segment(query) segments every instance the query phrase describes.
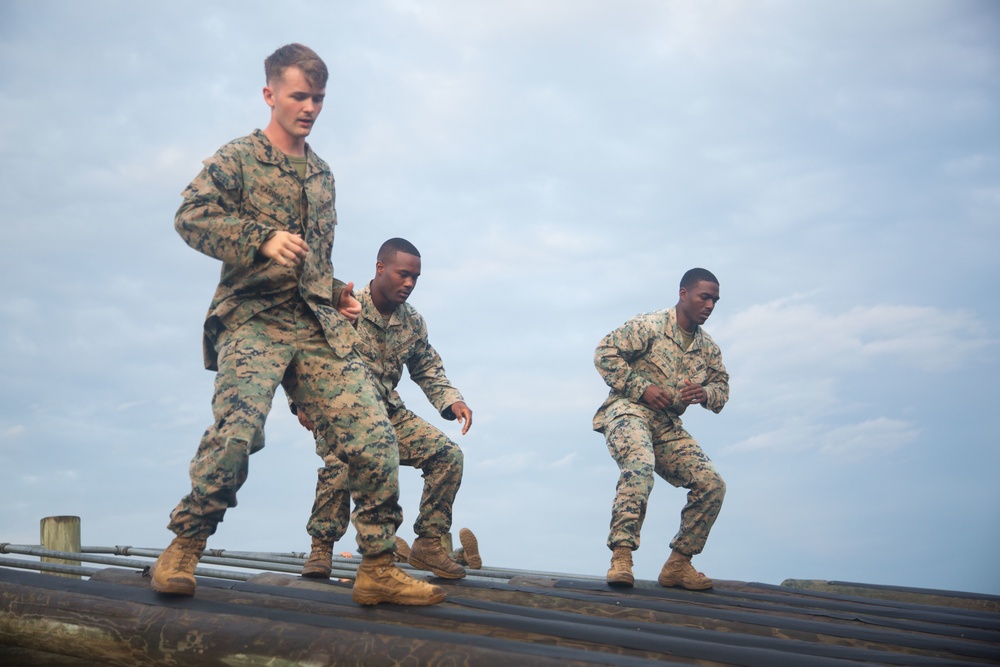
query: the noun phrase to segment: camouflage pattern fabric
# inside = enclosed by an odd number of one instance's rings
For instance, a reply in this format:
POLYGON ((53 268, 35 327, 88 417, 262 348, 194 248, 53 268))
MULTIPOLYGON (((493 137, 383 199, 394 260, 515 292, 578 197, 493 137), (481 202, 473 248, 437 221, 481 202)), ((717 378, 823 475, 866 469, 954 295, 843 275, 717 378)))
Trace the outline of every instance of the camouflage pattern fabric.
MULTIPOLYGON (((424 482, 418 517, 414 525, 416 535, 424 537, 440 537, 448 533, 451 527, 453 504, 461 483, 464 466, 464 456, 459 446, 439 430, 406 408, 396 389, 404 366, 432 404, 447 419, 454 419, 449 406, 463 398, 446 377, 440 356, 429 343, 426 325, 422 317, 411 305, 404 303, 396 308, 387 323, 372 302, 370 285, 366 285, 356 296, 363 307, 356 326, 360 340, 357 347, 373 376, 377 390, 386 404, 399 446, 400 464, 422 470, 424 482)), ((337 461, 324 456, 324 467, 319 469, 315 500, 306 531, 313 537, 333 542, 340 539, 346 530, 347 498, 342 486, 343 476, 337 461)), ((317 454, 326 446, 317 439, 317 454)))
POLYGON ((365 359, 390 412, 403 408, 404 404, 396 389, 405 366, 411 379, 419 386, 428 400, 445 419, 454 420, 449 407, 457 401, 464 401, 463 397, 452 385, 446 376, 441 358, 429 342, 427 326, 422 316, 408 302, 398 305, 387 323, 372 302, 370 283, 356 295, 363 309, 356 326, 360 341, 357 348, 365 359))
MULTIPOLYGON (((443 433, 409 410, 401 409, 393 413, 390 418, 398 443, 400 464, 421 469, 424 482, 418 517, 413 526, 415 535, 426 537, 441 537, 451 530, 453 504, 461 483, 464 456, 460 448, 443 433)), ((324 466, 318 470, 316 496, 306 531, 313 537, 332 543, 341 539, 346 532, 349 503, 344 466, 334 457, 324 456, 324 466)), ((321 438, 317 438, 317 453, 326 448, 321 438)))
POLYGON ((342 359, 332 353, 317 320, 302 301, 296 300, 259 313, 235 331, 223 331, 219 337, 218 371, 213 402, 214 424, 207 429, 191 466, 192 489, 172 513, 169 528, 183 537, 206 537, 214 532, 227 507, 236 505, 236 493, 246 478, 250 454, 263 445, 263 427, 277 387, 282 382, 297 404, 316 416, 316 430, 328 445, 323 455, 347 467, 347 485, 355 502, 354 521, 360 553, 373 556, 394 549, 394 536, 402 517, 398 499, 398 451, 394 432, 361 358, 353 353, 342 359))
POLYGON ((595 352, 595 366, 612 391, 594 416, 593 429, 602 432, 605 426, 624 414, 653 417, 657 412, 640 402, 645 389, 654 384, 675 394, 675 403, 665 411, 678 427, 687 405, 678 398, 685 379, 703 386, 707 395, 704 407, 718 414, 729 398, 729 375, 722 361, 721 352, 708 333, 698 326, 688 351, 684 350, 674 307, 632 318, 601 340, 595 352))
POLYGON ((205 323, 205 367, 218 371, 213 399, 214 423, 206 430, 190 468, 192 489, 172 513, 169 528, 181 537, 206 537, 214 533, 227 508, 236 504, 236 493, 247 478, 250 454, 264 446, 263 428, 277 386, 284 382, 287 394, 316 417, 316 426, 332 456, 348 466, 348 484, 356 504, 354 517, 361 553, 372 556, 394 549, 393 537, 402 517, 398 502, 398 452, 395 436, 363 360, 353 349, 358 338, 352 326, 336 309, 343 283, 334 280, 330 259, 336 222, 334 182, 328 166, 306 146, 306 179, 301 181, 289 160, 259 131, 221 147, 185 191, 174 227, 190 246, 223 262, 222 274, 205 323), (290 269, 256 255, 261 244, 279 229, 300 234, 312 250, 299 266, 290 269))
POLYGON ((336 223, 335 184, 329 166, 306 145, 307 165, 305 182, 299 179, 293 165, 282 152, 274 147, 260 129, 249 136, 229 142, 204 162, 204 168, 182 193, 183 201, 175 217, 175 229, 189 246, 223 262, 221 277, 206 318, 204 346, 205 368, 216 370, 216 337, 224 328, 235 329, 257 313, 299 296, 304 299, 320 322, 332 349, 340 356, 346 356, 357 340, 351 324, 335 310, 344 283, 334 279, 331 258, 336 223), (277 230, 300 234, 312 251, 298 267, 285 267, 257 256, 260 246, 277 230))
POLYGON ((672 485, 688 489, 687 502, 681 513, 681 526, 670 544, 670 548, 691 556, 701 552, 722 506, 726 486, 714 466, 695 440, 682 428, 674 427, 668 417, 658 416, 652 419, 625 414, 606 428, 605 433, 608 450, 619 466, 620 474, 613 505, 608 547, 627 546, 634 550, 640 547, 640 534, 654 480, 654 472, 672 485))
POLYGON ((682 511, 680 528, 670 547, 688 555, 700 553, 720 510, 725 493, 725 484, 696 441, 683 429, 681 417, 687 407, 678 397, 685 379, 703 386, 707 396, 704 407, 718 414, 729 398, 728 374, 722 361, 721 350, 699 325, 690 346, 685 352, 674 307, 634 317, 602 339, 595 352, 595 367, 612 390, 593 418, 594 429, 605 434, 608 450, 619 465, 620 473, 608 540, 608 547, 622 546, 639 547, 639 537, 655 472, 674 486, 689 489, 687 504, 682 511), (664 411, 656 410, 639 401, 645 390, 654 384, 675 394, 675 403, 664 411))

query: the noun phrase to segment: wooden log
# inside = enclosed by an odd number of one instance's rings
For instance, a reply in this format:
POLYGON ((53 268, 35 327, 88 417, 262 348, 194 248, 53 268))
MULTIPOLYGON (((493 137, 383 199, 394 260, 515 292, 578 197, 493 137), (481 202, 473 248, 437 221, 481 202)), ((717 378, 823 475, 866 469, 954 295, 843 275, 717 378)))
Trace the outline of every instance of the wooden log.
MULTIPOLYGON (((81 547, 81 526, 80 517, 74 516, 53 516, 40 519, 40 543, 43 548, 55 551, 80 553, 81 547)), ((68 560, 46 557, 42 557, 41 561, 78 566, 82 565, 79 560, 68 560)), ((63 573, 54 573, 55 576, 79 579, 79 575, 63 573)))
POLYGON ((159 596, 148 590, 80 581, 76 586, 52 587, 33 573, 13 573, 0 580, 0 645, 71 656, 103 665, 118 666, 149 665, 224 666, 249 665, 438 665, 513 664, 546 667, 593 664, 619 664, 620 656, 594 660, 579 650, 568 659, 565 650, 481 638, 477 639, 443 631, 380 625, 361 620, 313 617, 300 613, 208 601, 200 599, 159 596))
POLYGON ((995 613, 1000 611, 1000 597, 987 595, 965 594, 958 592, 857 584, 823 580, 787 579, 781 583, 782 587, 794 588, 856 597, 860 597, 907 603, 940 606, 995 613))

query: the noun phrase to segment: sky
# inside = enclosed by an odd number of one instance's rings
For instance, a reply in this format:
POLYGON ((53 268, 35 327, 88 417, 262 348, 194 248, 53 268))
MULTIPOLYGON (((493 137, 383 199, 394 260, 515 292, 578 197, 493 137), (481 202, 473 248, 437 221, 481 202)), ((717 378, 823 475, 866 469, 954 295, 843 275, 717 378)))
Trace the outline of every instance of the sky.
MULTIPOLYGON (((221 264, 187 247, 172 228, 181 192, 219 145, 267 125, 262 59, 282 44, 301 41, 315 49, 330 67, 327 102, 308 142, 336 173, 339 222, 333 256, 336 277, 362 285, 373 277, 376 249, 387 237, 404 236, 421 250, 423 274, 410 302, 423 314, 450 378, 475 413, 469 434, 441 418, 405 375, 400 388, 408 406, 461 444, 467 462, 452 529, 473 528, 488 566, 604 576, 611 556, 605 543, 618 470, 590 419, 609 391, 592 364, 597 341, 634 315, 673 306, 683 271, 700 265, 719 276, 722 298, 705 328, 720 346, 731 377, 731 399, 720 414, 691 408, 683 420, 728 483, 725 505, 696 567, 715 579, 778 583, 793 577, 1000 594, 1000 298, 1000 4, 989 0, 547 1, 188 2, 151 3, 0 0, 0 358, 0 542, 38 544, 38 521, 51 515, 80 515, 84 545, 166 547, 168 513, 189 489, 188 464, 211 417, 212 374, 201 365, 201 328, 221 264)), ((320 460, 279 394, 247 482, 208 547, 233 550, 308 551, 306 524, 320 460)), ((657 479, 635 559, 636 577, 655 580, 677 529, 685 492, 657 479)), ((411 540, 422 481, 417 470, 403 468, 400 477, 404 539, 411 540)), ((355 550, 353 528, 336 549, 355 550)))

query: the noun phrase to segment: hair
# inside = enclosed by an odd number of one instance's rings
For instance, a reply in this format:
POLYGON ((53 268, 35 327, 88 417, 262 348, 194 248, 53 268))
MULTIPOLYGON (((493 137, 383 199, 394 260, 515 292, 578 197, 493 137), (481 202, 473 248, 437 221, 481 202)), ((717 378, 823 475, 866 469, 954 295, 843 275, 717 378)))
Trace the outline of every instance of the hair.
POLYGON ((706 281, 718 285, 720 284, 716 276, 709 271, 703 268, 693 268, 684 273, 680 282, 680 288, 685 289, 690 288, 700 281, 706 281))
POLYGON ((388 240, 383 243, 378 252, 377 258, 378 262, 387 263, 393 259, 398 252, 402 252, 408 254, 420 257, 420 253, 414 245, 405 239, 396 237, 388 240))
POLYGON ((322 59, 310 48, 298 43, 293 43, 280 47, 264 60, 266 81, 269 86, 282 76, 289 67, 299 68, 311 86, 315 88, 325 88, 328 78, 328 70, 322 59))

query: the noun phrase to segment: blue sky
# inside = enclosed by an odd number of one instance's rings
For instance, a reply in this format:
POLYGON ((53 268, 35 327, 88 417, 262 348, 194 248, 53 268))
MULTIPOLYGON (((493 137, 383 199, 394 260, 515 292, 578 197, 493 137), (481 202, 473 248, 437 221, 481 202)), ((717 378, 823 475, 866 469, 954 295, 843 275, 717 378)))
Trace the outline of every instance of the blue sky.
MULTIPOLYGON (((376 247, 389 236, 406 236, 423 254, 423 275, 411 302, 424 314, 448 372, 475 412, 467 437, 440 419, 411 383, 402 387, 409 406, 453 436, 467 455, 454 524, 475 529, 489 564, 528 569, 603 575, 610 557, 605 542, 617 470, 590 419, 607 392, 591 361, 597 340, 633 315, 673 305, 683 270, 702 265, 720 277, 722 300, 707 324, 732 374, 732 399, 720 415, 692 410, 684 421, 728 482, 727 502, 697 567, 714 578, 779 583, 786 578, 812 578, 1000 593, 1000 419, 997 415, 1000 249, 1000 4, 984 1, 567 2, 288 2, 90 2, 6 2, 0 5, 0 221, 4 289, 0 301, 0 541, 35 544, 44 515, 80 514, 85 544, 161 547, 168 543, 167 515, 188 487, 187 465, 208 422, 213 375, 201 366, 200 329, 220 265, 186 247, 171 227, 180 192, 218 145, 266 124, 261 61, 278 46, 296 40, 312 46, 331 67, 327 103, 309 142, 337 174, 339 223, 333 259, 338 277, 363 283, 372 277, 376 247)), ((303 551, 318 458, 280 398, 267 424, 267 448, 252 458, 249 480, 209 546, 234 550, 303 551)), ((677 526, 684 493, 657 481, 635 563, 638 577, 655 578, 677 526)), ((404 538, 410 539, 422 479, 403 469, 404 538)), ((353 532, 338 548, 354 549, 353 532)))

